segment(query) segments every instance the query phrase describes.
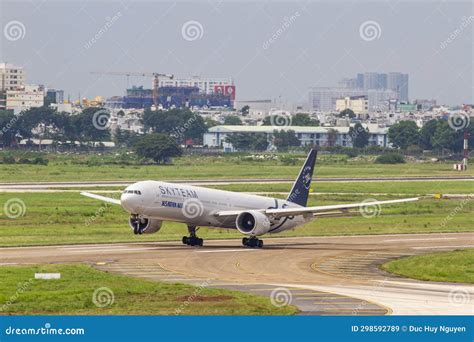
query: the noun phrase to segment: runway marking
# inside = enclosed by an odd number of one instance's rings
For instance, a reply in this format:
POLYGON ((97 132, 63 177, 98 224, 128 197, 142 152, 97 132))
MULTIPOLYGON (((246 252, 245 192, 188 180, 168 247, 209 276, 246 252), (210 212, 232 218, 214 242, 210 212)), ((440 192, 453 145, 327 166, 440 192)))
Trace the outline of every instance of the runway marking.
MULTIPOLYGON (((300 292, 295 294, 295 297, 307 297, 305 296, 319 297, 326 296, 326 294, 321 294, 317 292, 300 292)), ((293 290, 289 290, 292 292, 293 292, 293 290)))
POLYGON ((244 252, 257 251, 257 249, 229 249, 227 250, 209 250, 195 251, 198 253, 216 253, 233 252, 244 252))
POLYGON ((421 288, 426 289, 438 290, 447 292, 452 289, 463 289, 470 292, 474 292, 474 285, 460 283, 458 284, 448 283, 450 284, 427 284, 426 282, 404 281, 397 281, 387 280, 383 281, 377 280, 377 282, 381 282, 388 285, 392 284, 397 285, 401 285, 417 287, 421 288))
MULTIPOLYGON (((269 288, 257 288, 249 289, 249 291, 271 291, 278 287, 276 285, 275 287, 269 288)), ((304 289, 290 289, 290 291, 310 291, 312 290, 304 289)), ((318 292, 314 291, 315 294, 318 294, 318 292)))
POLYGON ((410 256, 414 254, 412 253, 405 253, 399 252, 401 253, 393 252, 382 252, 372 251, 368 253, 382 256, 386 255, 389 256, 397 255, 402 256, 410 256))
MULTIPOLYGON (((296 296, 296 298, 306 300, 313 300, 326 299, 330 300, 335 299, 345 299, 349 298, 345 296, 341 296, 335 295, 337 296, 328 295, 326 296, 306 296, 300 297, 296 296)), ((332 301, 331 302, 332 304, 332 301)))
POLYGON ((131 251, 139 251, 150 250, 154 250, 154 248, 120 248, 116 249, 112 249, 92 250, 71 250, 67 252, 72 253, 80 253, 101 252, 106 253, 120 251, 126 252, 131 251))
POLYGON ((384 240, 381 242, 397 242, 414 241, 427 241, 444 240, 456 240, 459 238, 428 238, 424 239, 396 239, 384 240))
POLYGON ((61 247, 58 249, 67 250, 71 250, 94 249, 109 249, 126 248, 130 248, 129 246, 123 245, 105 245, 103 246, 78 246, 80 247, 74 246, 69 246, 61 247))
POLYGON ((329 302, 313 302, 313 304, 319 305, 323 305, 340 306, 338 305, 345 306, 352 306, 367 305, 363 302, 361 303, 360 301, 346 302, 337 302, 331 301, 329 302))
POLYGON ((419 247, 410 247, 413 249, 435 249, 452 248, 470 248, 474 247, 474 245, 455 245, 451 246, 443 246, 419 247))

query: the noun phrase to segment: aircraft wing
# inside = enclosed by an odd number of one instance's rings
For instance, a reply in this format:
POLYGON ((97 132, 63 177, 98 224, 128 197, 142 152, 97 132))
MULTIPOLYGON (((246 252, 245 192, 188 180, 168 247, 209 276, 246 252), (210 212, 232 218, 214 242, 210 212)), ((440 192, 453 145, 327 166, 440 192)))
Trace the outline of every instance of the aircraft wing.
POLYGON ((120 205, 122 205, 121 204, 120 200, 111 198, 109 197, 99 195, 87 192, 80 192, 80 195, 99 200, 113 204, 120 205))
MULTIPOLYGON (((409 198, 393 200, 381 201, 376 201, 356 203, 350 204, 343 204, 322 206, 306 207, 291 208, 273 209, 265 209, 257 210, 269 216, 280 217, 300 215, 312 213, 313 214, 318 214, 326 212, 333 212, 337 210, 343 210, 355 208, 361 208, 389 204, 411 202, 419 200, 417 196, 416 198, 409 198)), ((243 212, 249 210, 234 210, 232 211, 221 211, 216 213, 215 216, 235 216, 243 212)))

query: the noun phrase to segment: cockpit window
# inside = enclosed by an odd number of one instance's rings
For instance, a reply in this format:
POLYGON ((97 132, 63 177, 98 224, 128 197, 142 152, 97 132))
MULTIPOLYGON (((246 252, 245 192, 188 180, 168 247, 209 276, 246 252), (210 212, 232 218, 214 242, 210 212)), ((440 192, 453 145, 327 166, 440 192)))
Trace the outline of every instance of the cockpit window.
POLYGON ((132 194, 141 195, 141 191, 137 190, 125 190, 124 189, 123 194, 132 194))

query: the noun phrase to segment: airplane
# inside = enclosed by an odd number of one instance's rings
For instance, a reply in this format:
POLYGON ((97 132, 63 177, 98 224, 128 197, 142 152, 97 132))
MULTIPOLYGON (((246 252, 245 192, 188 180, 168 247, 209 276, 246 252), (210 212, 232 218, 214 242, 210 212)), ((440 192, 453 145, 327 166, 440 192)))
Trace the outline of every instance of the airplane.
POLYGON ((358 203, 306 207, 310 190, 317 153, 316 149, 311 149, 286 199, 282 199, 214 189, 189 185, 150 180, 137 182, 129 186, 122 192, 120 200, 87 192, 80 192, 84 196, 122 206, 124 210, 130 213, 129 224, 135 234, 149 234, 158 232, 164 221, 180 222, 187 225, 189 235, 182 238, 183 244, 191 246, 203 246, 203 239, 198 237, 196 233, 199 227, 208 227, 230 229, 235 229, 244 235, 242 243, 245 247, 256 248, 263 248, 263 242, 259 237, 266 234, 279 233, 302 225, 314 219, 319 215, 344 212, 351 209, 398 203, 417 201, 418 197, 393 200, 364 202, 358 203))

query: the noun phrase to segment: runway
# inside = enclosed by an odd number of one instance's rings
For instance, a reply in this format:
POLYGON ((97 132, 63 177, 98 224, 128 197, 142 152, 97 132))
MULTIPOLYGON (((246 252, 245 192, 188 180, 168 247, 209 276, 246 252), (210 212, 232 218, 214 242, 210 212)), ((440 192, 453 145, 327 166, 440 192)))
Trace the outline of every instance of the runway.
POLYGON ((69 263, 78 262, 88 263, 99 269, 157 281, 180 282, 201 286, 233 289, 276 298, 300 307, 301 314, 336 315, 473 315, 474 286, 465 284, 426 282, 406 279, 379 270, 379 264, 404 256, 423 254, 435 251, 446 251, 461 248, 474 248, 474 233, 444 233, 440 234, 418 234, 318 237, 264 238, 265 245, 264 249, 247 249, 242 247, 239 240, 205 240, 205 247, 189 247, 176 242, 129 243, 82 245, 0 248, 0 259, 3 264, 69 263))
MULTIPOLYGON (((117 180, 115 181, 86 181, 64 182, 37 182, 5 183, 0 183, 0 192, 20 190, 42 190, 64 188, 82 188, 105 187, 125 187, 137 181, 138 180, 117 180)), ((408 182, 419 181, 474 181, 474 176, 445 176, 423 177, 417 177, 413 176, 409 177, 320 177, 316 176, 313 180, 315 183, 328 182, 375 182, 398 181, 408 182)), ((160 179, 167 182, 189 184, 198 186, 242 184, 254 183, 267 184, 289 184, 294 182, 294 178, 247 178, 243 179, 197 179, 193 180, 187 179, 160 179)))

